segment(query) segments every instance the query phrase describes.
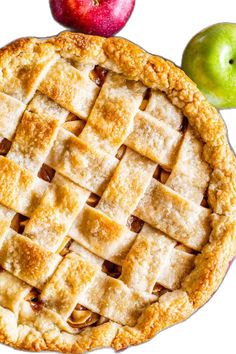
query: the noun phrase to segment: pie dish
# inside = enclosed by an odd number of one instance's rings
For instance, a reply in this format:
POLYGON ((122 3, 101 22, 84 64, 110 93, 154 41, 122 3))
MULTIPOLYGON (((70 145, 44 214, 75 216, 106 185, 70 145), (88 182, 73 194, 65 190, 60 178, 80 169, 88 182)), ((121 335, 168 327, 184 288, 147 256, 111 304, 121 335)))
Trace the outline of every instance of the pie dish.
POLYGON ((56 37, 45 39, 26 38, 18 40, 0 50, 0 172, 0 341, 16 348, 34 351, 51 350, 70 353, 80 353, 109 345, 118 350, 146 341, 162 330, 187 318, 210 298, 221 282, 236 252, 235 231, 235 210, 236 202, 235 179, 235 157, 228 143, 225 126, 218 112, 209 104, 193 82, 173 63, 147 53, 137 46, 122 38, 104 38, 65 32, 56 37))

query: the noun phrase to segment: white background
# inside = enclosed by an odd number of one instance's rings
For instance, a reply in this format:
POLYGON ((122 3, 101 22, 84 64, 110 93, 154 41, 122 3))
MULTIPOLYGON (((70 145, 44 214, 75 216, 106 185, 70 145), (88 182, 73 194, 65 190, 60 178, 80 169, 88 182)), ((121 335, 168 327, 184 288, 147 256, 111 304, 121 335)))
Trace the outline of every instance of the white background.
MULTIPOLYGON (((187 0, 137 0, 135 10, 129 22, 120 35, 137 43, 148 51, 170 59, 180 66, 182 53, 187 43, 192 36, 205 27, 217 22, 236 22, 235 0, 199 0, 195 1, 187 0)), ((220 288, 208 304, 207 304, 189 319, 183 323, 162 332, 151 341, 145 344, 127 350, 127 354, 146 354, 150 353, 167 354, 173 353, 178 354, 220 353, 224 352, 228 354, 235 353, 236 293, 236 260, 220 288)), ((64 29, 56 23, 51 16, 47 0, 0 0, 0 46, 4 45, 18 37, 27 36, 47 36, 56 34, 64 29)), ((236 151, 236 109, 221 112, 227 125, 231 144, 236 151)), ((13 349, 0 345, 0 354, 15 353, 13 349)), ((114 352, 108 348, 98 352, 102 354, 108 354, 114 352)))

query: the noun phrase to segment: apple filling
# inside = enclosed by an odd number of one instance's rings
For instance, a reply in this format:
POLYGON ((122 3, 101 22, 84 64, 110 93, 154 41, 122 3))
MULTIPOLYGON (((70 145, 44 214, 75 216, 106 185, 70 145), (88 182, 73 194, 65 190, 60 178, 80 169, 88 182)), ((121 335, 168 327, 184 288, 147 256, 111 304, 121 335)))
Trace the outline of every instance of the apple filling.
POLYGON ((25 227, 29 219, 26 217, 18 213, 16 213, 11 222, 11 228, 15 231, 20 234, 23 234, 24 230, 25 227))
POLYGON ((121 145, 117 152, 115 157, 119 160, 120 160, 122 159, 124 155, 126 150, 126 146, 125 145, 121 145))
POLYGON ((179 129, 179 131, 182 131, 180 132, 185 133, 187 129, 188 125, 188 120, 185 116, 182 121, 182 123, 179 129))
POLYGON ((165 184, 167 182, 168 178, 170 175, 170 173, 162 169, 160 172, 160 174, 159 179, 162 184, 165 184))
POLYGON ((50 183, 52 180, 55 174, 55 170, 48 166, 49 165, 43 164, 38 174, 38 177, 50 183))
POLYGON ((77 119, 78 120, 71 120, 67 121, 63 124, 63 128, 67 130, 73 134, 77 136, 80 135, 86 123, 81 120, 77 119))
POLYGON ((164 169, 159 166, 158 165, 153 175, 153 178, 157 179, 159 181, 163 184, 165 184, 170 175, 170 172, 164 169))
POLYGON ((127 226, 132 232, 139 233, 141 230, 144 224, 144 222, 142 220, 135 216, 131 215, 128 219, 127 222, 127 226))
POLYGON ((208 201, 208 190, 206 190, 203 198, 201 204, 201 206, 206 208, 210 208, 208 201))
POLYGON ((93 193, 91 193, 86 203, 90 206, 95 208, 97 205, 100 199, 101 198, 97 195, 93 193))
MULTIPOLYGON (((72 313, 67 322, 72 328, 84 329, 84 328, 97 324, 101 324, 107 322, 107 319, 91 311, 79 304, 78 304, 72 313)), ((29 302, 30 305, 33 311, 38 312, 42 311, 43 306, 43 302, 40 299, 40 293, 36 290, 38 289, 33 288, 27 295, 25 298, 25 301, 29 302)))
POLYGON ((4 138, 0 141, 0 155, 6 156, 9 151, 11 147, 11 142, 8 140, 4 138))
POLYGON ((150 99, 151 93, 151 89, 147 89, 145 93, 144 97, 141 104, 139 108, 141 111, 145 111, 145 110, 147 107, 148 103, 150 99))
POLYGON ((169 289, 167 289, 161 285, 157 283, 156 283, 153 290, 152 294, 158 297, 159 297, 169 291, 167 290, 169 289))
POLYGON ((102 271, 108 275, 116 279, 120 277, 122 269, 121 266, 119 266, 109 261, 105 260, 102 266, 102 271))
POLYGON ((56 253, 60 254, 63 258, 64 257, 70 252, 70 247, 73 241, 72 240, 70 237, 66 236, 58 249, 56 253))
POLYGON ((26 301, 30 303, 32 309, 36 312, 40 312, 42 310, 43 304, 40 300, 39 298, 40 294, 37 290, 38 289, 33 288, 25 298, 26 301))
POLYGON ((96 65, 94 69, 90 72, 90 79, 94 82, 95 82, 97 86, 101 87, 103 85, 107 75, 107 70, 97 65, 96 65))
POLYGON ((68 320, 68 324, 73 328, 84 328, 93 325, 98 322, 99 318, 100 320, 100 315, 94 313, 80 305, 77 305, 75 309, 68 320))

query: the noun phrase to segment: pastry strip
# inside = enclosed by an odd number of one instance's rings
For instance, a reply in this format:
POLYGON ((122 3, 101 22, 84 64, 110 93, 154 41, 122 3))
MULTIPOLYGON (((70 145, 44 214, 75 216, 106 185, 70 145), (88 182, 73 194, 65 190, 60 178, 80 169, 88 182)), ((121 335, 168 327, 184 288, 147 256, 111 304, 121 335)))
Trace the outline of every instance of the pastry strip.
POLYGON ((111 154, 115 154, 118 149, 124 142, 127 136, 132 132, 134 117, 141 103, 145 88, 139 83, 126 80, 124 76, 113 73, 109 73, 102 88, 93 108, 86 125, 80 136, 82 140, 86 141, 87 143, 95 148, 101 149, 111 154))
POLYGON ((35 95, 32 100, 27 107, 27 110, 31 112, 36 113, 40 115, 47 115, 56 118, 58 121, 63 122, 65 121, 69 114, 69 112, 65 109, 60 106, 55 102, 45 95, 38 91, 35 95))
POLYGON ((158 181, 153 179, 143 198, 140 202, 134 214, 138 217, 154 227, 159 229, 176 240, 183 243, 185 245, 196 250, 201 250, 208 240, 210 232, 210 218, 211 211, 196 204, 184 198, 158 181))
POLYGON ((22 168, 14 162, 5 157, 0 156, 0 203, 13 211, 17 212, 26 216, 30 216, 38 204, 38 203, 45 191, 48 187, 48 183, 38 178, 33 176, 28 170, 22 168))
POLYGON ((59 255, 51 253, 26 237, 18 234, 11 230, 7 233, 1 241, 2 245, 0 249, 0 264, 3 268, 28 284, 39 289, 41 289, 45 282, 49 279, 56 269, 61 259, 59 255))
POLYGON ((117 159, 104 152, 96 150, 91 146, 64 129, 60 128, 57 138, 49 155, 47 158, 46 163, 65 176, 69 178, 76 183, 96 194, 101 195, 105 189, 113 173, 118 162, 117 159))
POLYGON ((48 43, 32 46, 30 52, 27 48, 27 53, 23 51, 17 55, 12 57, 9 61, 4 69, 4 75, 2 75, 0 85, 0 91, 1 91, 19 100, 26 104, 31 100, 41 82, 45 77, 47 73, 59 57, 55 52, 52 46, 48 43))
POLYGON ((135 116, 134 123, 134 128, 132 132, 126 140, 125 144, 142 155, 147 157, 153 161, 163 166, 168 169, 172 168, 174 164, 180 143, 182 138, 182 134, 171 128, 168 124, 153 117, 147 113, 141 111, 135 116))
POLYGON ((184 197, 198 204, 200 204, 203 198, 209 182, 210 178, 210 169, 208 165, 202 158, 202 154, 203 146, 202 142, 197 139, 194 135, 193 131, 189 128, 186 132, 180 149, 178 154, 176 163, 166 183, 166 185, 184 197))
POLYGON ((35 174, 37 174, 53 144, 53 142, 56 138, 57 133, 59 125, 58 119, 45 115, 40 115, 26 111, 23 116, 22 120, 17 129, 15 137, 10 150, 7 155, 8 158, 16 162, 20 166, 35 174))
POLYGON ((128 218, 134 211, 149 185, 156 167, 155 163, 135 152, 129 149, 127 149, 124 156, 117 167, 106 189, 101 198, 97 208, 106 214, 111 218, 121 224, 125 224, 128 218))
POLYGON ((135 234, 130 231, 127 227, 119 224, 101 211, 86 205, 80 214, 76 219, 72 227, 69 232, 70 237, 77 241, 80 244, 101 258, 109 260, 118 264, 121 264, 132 244, 136 236, 135 234))
POLYGON ((177 289, 180 285, 181 280, 190 272, 193 267, 195 256, 182 251, 175 248, 176 242, 168 237, 163 233, 145 224, 124 261, 122 267, 122 274, 120 279, 130 287, 138 291, 143 291, 151 293, 156 283, 158 283, 171 290, 177 289))
POLYGON ((122 270, 122 274, 120 279, 130 287, 138 291, 143 291, 152 293, 154 287, 158 276, 164 266, 170 257, 176 243, 160 231, 153 228, 145 224, 137 238, 123 263, 122 270))
POLYGON ((45 78, 40 85, 39 90, 44 94, 49 97, 57 103, 67 110, 84 119, 87 119, 91 109, 98 94, 99 90, 98 86, 89 78, 87 70, 83 71, 84 70, 78 70, 63 59, 59 59, 53 66, 50 70, 45 78))
POLYGON ((78 243, 74 241, 71 245, 69 250, 77 254, 81 257, 85 259, 87 262, 92 264, 97 265, 101 268, 104 261, 105 260, 97 256, 93 253, 89 251, 78 243))
POLYGON ((151 92, 151 96, 149 100, 146 108, 145 111, 149 113, 154 117, 164 122, 169 125, 174 129, 178 130, 181 126, 183 119, 183 115, 182 111, 173 105, 166 96, 165 94, 160 91, 156 91, 152 90, 151 92))
POLYGON ((60 175, 56 175, 53 180, 53 183, 51 184, 41 200, 38 206, 33 213, 24 230, 24 235, 28 237, 33 241, 53 252, 56 252, 62 241, 66 235, 75 218, 84 206, 89 196, 89 192, 71 182, 60 175))
POLYGON ((194 266, 194 262, 195 256, 186 252, 182 251, 183 250, 174 249, 167 261, 164 268, 162 270, 158 275, 157 280, 158 283, 171 290, 174 290, 179 288, 183 279, 190 273, 194 266))
POLYGON ((121 281, 110 277, 101 272, 99 267, 87 263, 84 259, 73 253, 65 257, 55 273, 43 290, 41 295, 41 299, 47 307, 55 311, 65 318, 69 317, 78 302, 79 303, 90 310, 119 323, 133 325, 135 324, 143 308, 155 300, 156 296, 136 292, 129 288, 121 281))
POLYGON ((13 138, 14 134, 19 123, 21 117, 26 107, 22 102, 8 95, 1 92, 0 93, 0 134, 1 136, 10 140, 13 138))
POLYGON ((6 271, 1 271, 0 274, 0 305, 12 311, 16 314, 18 314, 20 306, 25 297, 30 291, 31 287, 27 285, 27 284, 6 271))

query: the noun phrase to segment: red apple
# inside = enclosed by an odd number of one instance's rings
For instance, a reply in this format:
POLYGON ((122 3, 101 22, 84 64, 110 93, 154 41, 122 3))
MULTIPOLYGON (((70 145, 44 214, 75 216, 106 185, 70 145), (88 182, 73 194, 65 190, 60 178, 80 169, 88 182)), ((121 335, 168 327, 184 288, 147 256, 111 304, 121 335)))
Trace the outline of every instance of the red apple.
POLYGON ((134 8, 135 0, 50 0, 50 5, 53 16, 55 20, 64 26, 88 34, 98 35, 108 37, 113 35, 123 28, 128 20, 134 8))

